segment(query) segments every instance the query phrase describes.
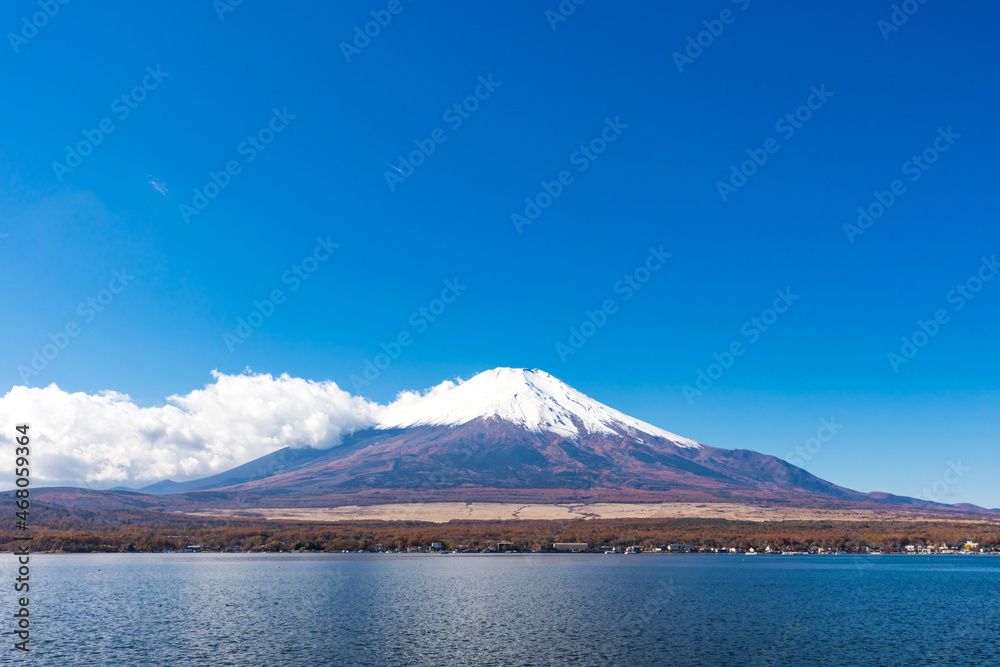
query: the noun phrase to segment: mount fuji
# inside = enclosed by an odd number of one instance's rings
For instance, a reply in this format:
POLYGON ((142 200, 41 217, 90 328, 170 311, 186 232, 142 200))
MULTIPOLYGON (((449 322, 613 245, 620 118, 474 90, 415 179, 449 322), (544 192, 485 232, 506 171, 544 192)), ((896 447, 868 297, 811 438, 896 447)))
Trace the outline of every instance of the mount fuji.
POLYGON ((185 483, 164 481, 139 490, 147 494, 184 494, 185 500, 223 504, 235 496, 261 507, 359 505, 406 502, 521 502, 544 503, 585 502, 730 502, 825 508, 875 507, 889 505, 943 509, 949 506, 882 493, 860 493, 826 481, 780 459, 748 450, 712 447, 625 415, 581 393, 547 373, 537 369, 495 368, 463 381, 444 383, 424 393, 408 392, 381 410, 376 424, 347 436, 339 445, 327 449, 285 448, 221 474, 185 483))
POLYGON ((449 383, 415 401, 399 401, 389 406, 376 428, 385 430, 431 426, 460 426, 476 421, 504 423, 536 434, 549 433, 572 439, 586 438, 591 435, 616 435, 623 438, 644 436, 668 440, 681 447, 700 448, 698 443, 625 415, 590 398, 541 370, 497 368, 479 374, 460 384, 449 383))

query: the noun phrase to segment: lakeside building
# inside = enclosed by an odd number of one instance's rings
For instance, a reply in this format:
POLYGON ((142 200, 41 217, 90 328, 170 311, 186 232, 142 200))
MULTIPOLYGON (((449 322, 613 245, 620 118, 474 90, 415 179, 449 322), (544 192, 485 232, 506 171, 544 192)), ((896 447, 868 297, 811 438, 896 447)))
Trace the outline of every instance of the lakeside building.
POLYGON ((552 548, 556 551, 571 552, 578 552, 587 551, 589 548, 589 544, 585 543, 554 543, 552 548))

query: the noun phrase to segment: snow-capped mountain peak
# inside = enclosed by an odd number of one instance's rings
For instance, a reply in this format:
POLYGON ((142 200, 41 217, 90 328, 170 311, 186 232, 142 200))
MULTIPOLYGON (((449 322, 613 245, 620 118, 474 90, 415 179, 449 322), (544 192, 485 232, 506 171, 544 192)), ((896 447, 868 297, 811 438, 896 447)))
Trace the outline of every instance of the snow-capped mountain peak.
POLYGON ((543 371, 535 369, 496 368, 478 374, 467 381, 443 383, 423 394, 407 393, 386 408, 376 429, 388 429, 435 425, 457 426, 479 419, 497 419, 534 432, 550 432, 575 439, 586 434, 625 435, 646 435, 670 440, 678 446, 695 448, 702 447, 698 443, 623 414, 590 398, 543 371))

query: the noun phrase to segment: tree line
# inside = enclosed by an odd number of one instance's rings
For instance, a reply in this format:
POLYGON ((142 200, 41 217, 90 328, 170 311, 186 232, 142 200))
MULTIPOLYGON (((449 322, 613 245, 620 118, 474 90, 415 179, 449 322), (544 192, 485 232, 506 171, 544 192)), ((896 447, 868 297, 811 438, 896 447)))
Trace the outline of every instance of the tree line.
MULTIPOLYGON (((806 550, 814 547, 859 552, 865 549, 902 550, 908 545, 922 546, 945 545, 962 547, 968 539, 986 548, 1000 549, 1000 525, 926 521, 837 522, 825 521, 778 521, 756 522, 709 519, 604 519, 578 520, 454 521, 442 524, 414 521, 351 521, 331 523, 266 521, 251 519, 206 518, 139 510, 86 511, 51 505, 35 510, 32 534, 34 551, 73 552, 178 550, 195 543, 207 550, 297 550, 310 551, 405 550, 412 547, 428 547, 437 541, 446 549, 472 548, 481 550, 500 541, 510 542, 518 550, 547 551, 557 542, 583 542, 595 547, 656 546, 681 543, 711 549, 739 549, 806 550)), ((16 530, 0 529, 0 550, 13 550, 16 530)))

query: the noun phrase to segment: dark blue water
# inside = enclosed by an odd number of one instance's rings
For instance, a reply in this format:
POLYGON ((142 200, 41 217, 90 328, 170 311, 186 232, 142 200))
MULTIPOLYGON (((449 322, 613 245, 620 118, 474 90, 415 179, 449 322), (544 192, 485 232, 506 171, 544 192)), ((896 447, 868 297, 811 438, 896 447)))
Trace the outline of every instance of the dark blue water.
POLYGON ((141 554, 40 556, 32 557, 32 651, 28 658, 11 652, 14 558, 0 559, 4 631, 3 664, 68 665, 646 665, 780 665, 825 664, 886 665, 1000 665, 1000 557, 835 556, 565 555, 446 555, 442 556, 141 554))

